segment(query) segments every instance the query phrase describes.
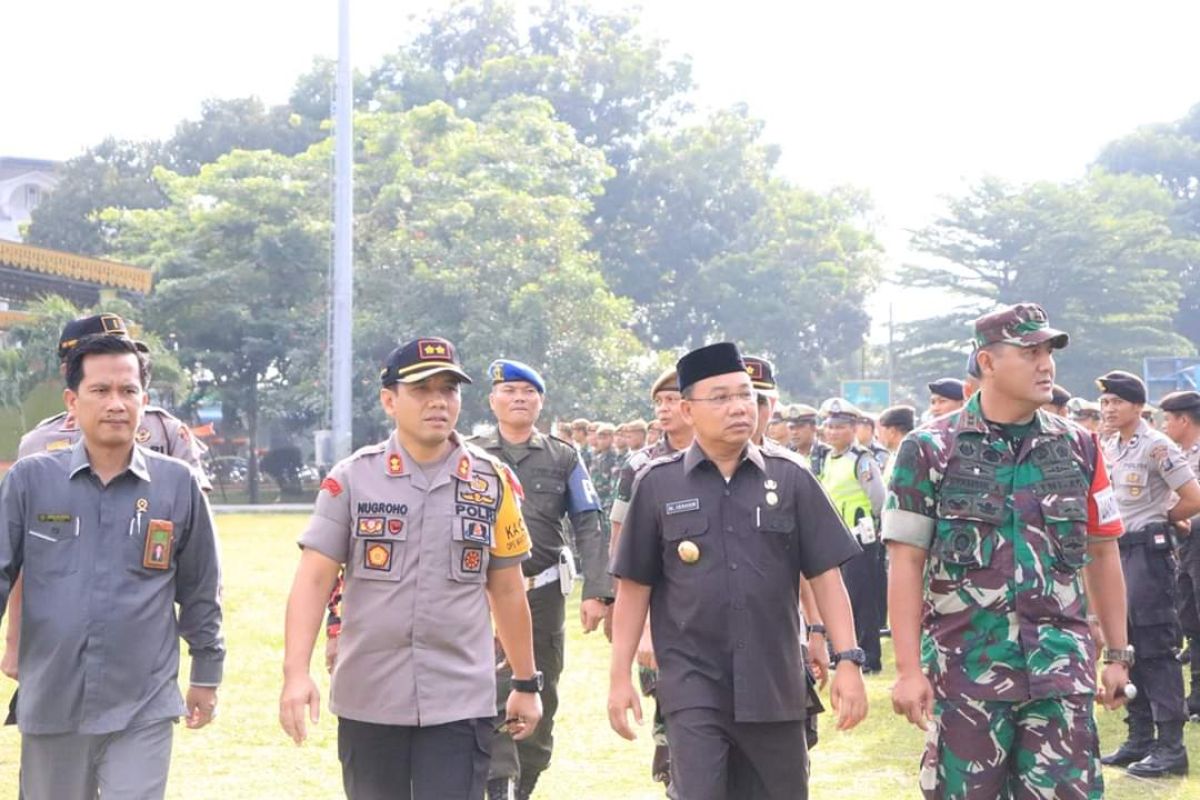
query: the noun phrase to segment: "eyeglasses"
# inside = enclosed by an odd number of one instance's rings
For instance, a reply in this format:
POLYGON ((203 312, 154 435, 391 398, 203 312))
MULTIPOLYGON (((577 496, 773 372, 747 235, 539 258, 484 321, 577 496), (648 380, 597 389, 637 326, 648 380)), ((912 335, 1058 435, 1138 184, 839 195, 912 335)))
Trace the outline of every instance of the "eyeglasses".
POLYGON ((751 404, 755 402, 756 398, 756 394, 752 391, 747 390, 730 394, 721 393, 705 398, 692 398, 690 402, 698 402, 711 403, 714 407, 723 408, 735 402, 742 404, 751 404))

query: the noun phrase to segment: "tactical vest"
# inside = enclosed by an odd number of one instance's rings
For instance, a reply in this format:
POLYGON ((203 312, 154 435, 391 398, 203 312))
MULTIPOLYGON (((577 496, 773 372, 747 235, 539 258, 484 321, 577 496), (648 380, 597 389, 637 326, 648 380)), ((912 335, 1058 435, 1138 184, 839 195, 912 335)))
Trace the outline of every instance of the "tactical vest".
POLYGON ((1026 458, 1016 466, 1031 464, 1041 472, 1040 479, 1018 490, 997 480, 998 467, 1006 464, 1013 466, 1015 458, 987 444, 979 433, 963 432, 955 437, 945 473, 937 492, 937 534, 933 548, 933 556, 951 564, 975 568, 989 565, 996 544, 995 532, 1006 520, 1008 496, 1013 495, 1019 524, 1040 526, 1054 544, 1056 560, 1062 568, 1073 571, 1082 567, 1086 558, 1087 537, 1086 533, 1088 482, 1072 456, 1071 445, 1065 437, 1041 437, 1026 458), (1038 509, 1021 508, 1017 494, 1036 497, 1038 509))
POLYGON ((824 463, 824 469, 820 479, 830 496, 836 509, 849 529, 853 529, 861 518, 871 516, 871 505, 869 497, 859 482, 857 470, 860 459, 869 455, 852 448, 840 457, 835 458, 831 451, 824 463))

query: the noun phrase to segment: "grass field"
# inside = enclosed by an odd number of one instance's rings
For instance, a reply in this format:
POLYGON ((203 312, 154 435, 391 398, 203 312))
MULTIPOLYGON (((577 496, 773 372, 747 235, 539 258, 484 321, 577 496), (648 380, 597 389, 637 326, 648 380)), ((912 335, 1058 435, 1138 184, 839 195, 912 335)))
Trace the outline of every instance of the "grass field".
MULTIPOLYGON (((300 515, 244 515, 219 518, 224 557, 226 633, 229 652, 219 718, 211 728, 196 732, 178 728, 168 798, 230 798, 303 800, 342 797, 335 743, 335 720, 325 714, 308 742, 298 749, 284 736, 276 720, 281 671, 283 607, 298 555, 294 540, 305 519, 300 515)), ((563 697, 557 722, 554 764, 539 783, 538 799, 637 800, 664 796, 649 778, 650 745, 647 729, 635 744, 623 741, 610 731, 605 712, 608 648, 601 635, 580 635, 573 607, 568 614, 570 639, 561 691, 563 697)), ((822 741, 813 754, 813 798, 886 798, 890 800, 917 798, 916 771, 923 735, 892 714, 886 692, 892 678, 886 673, 868 678, 871 706, 869 718, 856 730, 840 735, 827 723, 822 725, 822 741)), ((1109 770, 1107 797, 1123 800, 1177 800, 1200 797, 1200 776, 1182 780, 1144 781, 1109 770)), ((16 797, 19 736, 11 726, 0 731, 0 796, 16 797)), ((1103 748, 1116 746, 1123 730, 1118 714, 1100 713, 1103 748)), ((1195 770, 1200 774, 1200 725, 1189 725, 1188 742, 1195 770)), ((315 660, 323 691, 327 697, 327 681, 315 660)))

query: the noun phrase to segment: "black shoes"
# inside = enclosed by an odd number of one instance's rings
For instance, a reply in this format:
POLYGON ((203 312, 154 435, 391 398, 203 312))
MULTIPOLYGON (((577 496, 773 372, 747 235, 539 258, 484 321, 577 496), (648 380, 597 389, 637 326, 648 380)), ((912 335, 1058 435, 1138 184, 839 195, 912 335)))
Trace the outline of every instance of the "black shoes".
POLYGON ((1165 777, 1170 775, 1181 776, 1187 776, 1189 769, 1188 757, 1186 749, 1183 745, 1166 745, 1160 742, 1156 744, 1151 753, 1144 758, 1130 765, 1127 770, 1128 774, 1138 777, 1149 778, 1165 777))

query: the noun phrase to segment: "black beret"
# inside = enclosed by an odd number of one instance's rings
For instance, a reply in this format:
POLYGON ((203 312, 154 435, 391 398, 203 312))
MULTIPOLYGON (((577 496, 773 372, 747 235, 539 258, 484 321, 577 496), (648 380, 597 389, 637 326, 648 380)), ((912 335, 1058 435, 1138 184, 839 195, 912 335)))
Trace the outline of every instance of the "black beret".
POLYGON ((916 416, 915 409, 910 406, 902 406, 889 407, 881 413, 878 418, 878 425, 886 427, 893 427, 908 430, 912 430, 915 426, 916 416))
POLYGON ((942 378, 928 384, 928 389, 932 394, 956 401, 962 401, 964 398, 964 385, 963 381, 952 378, 942 378))
POLYGON ((1163 397, 1159 404, 1161 410, 1175 413, 1189 411, 1194 413, 1200 411, 1200 392, 1191 390, 1172 392, 1163 397))
POLYGON ((1147 389, 1141 378, 1129 372, 1114 370, 1102 376, 1096 380, 1096 384, 1102 393, 1112 394, 1131 403, 1144 404, 1147 400, 1147 389))
POLYGON ((714 376, 739 372, 749 374, 746 366, 736 345, 731 342, 721 342, 696 349, 686 354, 677 361, 676 368, 681 393, 699 381, 714 376))
POLYGON ((1063 387, 1057 384, 1053 385, 1053 393, 1051 403, 1055 406, 1065 406, 1072 398, 1072 394, 1063 387))

